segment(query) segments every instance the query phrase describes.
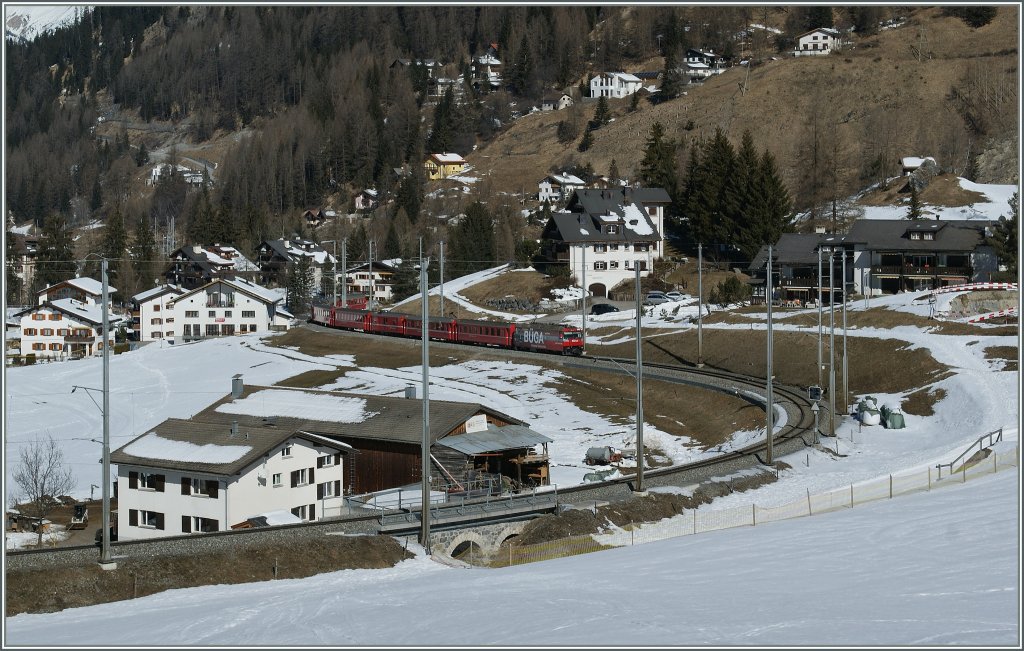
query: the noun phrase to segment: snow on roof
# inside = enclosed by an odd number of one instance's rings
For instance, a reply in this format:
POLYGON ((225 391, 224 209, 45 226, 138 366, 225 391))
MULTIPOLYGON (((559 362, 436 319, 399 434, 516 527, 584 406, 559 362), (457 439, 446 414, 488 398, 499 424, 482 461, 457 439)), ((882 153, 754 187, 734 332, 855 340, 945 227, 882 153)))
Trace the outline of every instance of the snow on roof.
MULTIPOLYGON (((101 305, 86 304, 70 298, 56 300, 51 302, 53 306, 69 314, 94 324, 99 324, 103 322, 101 305)), ((115 318, 114 315, 108 315, 112 324, 115 318)))
POLYGON ((246 279, 241 278, 225 279, 219 281, 228 283, 245 290, 270 303, 274 303, 282 300, 282 296, 277 292, 266 288, 246 279))
POLYGON ((287 510, 278 510, 259 514, 252 517, 263 517, 266 521, 267 525, 271 526, 298 523, 302 522, 301 518, 293 514, 287 510))
POLYGON ((617 72, 611 74, 616 77, 622 81, 629 82, 633 82, 640 83, 641 81, 639 78, 632 74, 623 72, 617 72))
POLYGON ((334 263, 334 258, 319 245, 303 240, 298 242, 304 244, 306 243, 311 244, 316 248, 307 249, 296 245, 296 241, 284 240, 284 247, 289 254, 295 256, 311 257, 316 264, 334 263))
POLYGON ((649 235, 654 233, 647 218, 643 211, 634 204, 628 204, 623 206, 624 210, 625 227, 631 229, 639 235, 649 235))
POLYGON ((445 163, 465 163, 465 159, 456 153, 437 153, 432 155, 440 162, 445 163))
POLYGON ((586 184, 583 180, 576 176, 568 173, 562 174, 557 173, 548 176, 548 178, 563 185, 574 185, 585 186, 586 184))
POLYGON ((264 417, 286 417, 347 423, 359 423, 376 414, 376 412, 366 412, 366 399, 309 392, 267 389, 254 392, 244 398, 225 403, 215 409, 219 412, 264 417))
POLYGON ((909 157, 902 157, 901 162, 902 166, 906 168, 917 168, 924 164, 927 161, 937 162, 933 157, 915 157, 911 156, 909 157))
POLYGON ((136 457, 142 458, 184 462, 194 462, 208 464, 224 464, 234 462, 241 458, 251 450, 253 446, 239 445, 196 444, 184 441, 171 440, 160 436, 152 431, 123 448, 123 453, 136 457))
POLYGON ((140 303, 144 302, 165 292, 170 291, 176 294, 180 294, 184 292, 184 290, 176 285, 172 284, 164 284, 144 291, 137 294, 132 297, 133 300, 140 303))
POLYGON ((495 57, 489 54, 486 54, 478 57, 477 62, 483 65, 500 65, 501 61, 495 57))
MULTIPOLYGON (((76 287, 87 293, 99 296, 102 294, 102 284, 100 281, 87 277, 77 277, 66 281, 66 283, 76 287)), ((108 293, 114 293, 116 290, 112 287, 108 287, 108 293)))
POLYGON ((700 69, 707 69, 709 68, 708 64, 697 62, 686 63, 689 68, 700 69))

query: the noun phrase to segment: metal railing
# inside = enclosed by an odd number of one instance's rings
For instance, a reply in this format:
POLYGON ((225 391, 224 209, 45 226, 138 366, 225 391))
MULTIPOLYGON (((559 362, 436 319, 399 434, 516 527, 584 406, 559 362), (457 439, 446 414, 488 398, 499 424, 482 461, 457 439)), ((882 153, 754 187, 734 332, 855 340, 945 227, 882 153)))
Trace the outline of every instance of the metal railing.
POLYGON ((1002 441, 1003 431, 1001 427, 1000 429, 989 433, 982 436, 951 462, 936 465, 940 480, 942 477, 942 468, 945 467, 949 469, 949 474, 953 474, 953 467, 960 462, 966 457, 974 452, 976 447, 978 452, 993 445, 998 442, 1002 441))

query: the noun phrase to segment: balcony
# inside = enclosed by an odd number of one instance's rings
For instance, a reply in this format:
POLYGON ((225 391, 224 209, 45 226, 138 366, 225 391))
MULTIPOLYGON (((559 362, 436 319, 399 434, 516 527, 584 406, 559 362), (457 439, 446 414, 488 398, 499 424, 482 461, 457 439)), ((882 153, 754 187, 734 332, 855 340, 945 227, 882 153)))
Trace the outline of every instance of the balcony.
POLYGON ((210 308, 235 308, 235 303, 233 298, 229 299, 225 299, 209 298, 206 302, 205 307, 210 308))
POLYGON ((96 339, 96 335, 71 334, 64 337, 65 343, 93 343, 96 339))
POLYGON ((871 275, 876 276, 924 276, 928 277, 947 276, 970 278, 972 274, 972 267, 948 266, 926 266, 904 265, 873 265, 870 270, 871 275))

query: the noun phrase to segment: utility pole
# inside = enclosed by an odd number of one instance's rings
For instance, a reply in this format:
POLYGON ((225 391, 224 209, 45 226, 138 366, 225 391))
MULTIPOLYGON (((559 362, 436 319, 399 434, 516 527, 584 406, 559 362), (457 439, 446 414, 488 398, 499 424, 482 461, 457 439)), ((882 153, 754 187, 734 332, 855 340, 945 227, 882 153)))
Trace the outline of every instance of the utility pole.
POLYGON ((772 374, 773 347, 772 343, 772 246, 768 244, 768 257, 766 293, 767 315, 767 376, 766 399, 766 430, 767 444, 766 463, 770 465, 773 461, 773 407, 772 374))
MULTIPOLYGON (((584 241, 582 248, 582 270, 581 274, 582 278, 582 289, 583 291, 581 304, 582 308, 581 312, 582 318, 582 346, 584 353, 586 350, 586 334, 587 322, 586 318, 587 314, 586 303, 587 294, 586 275, 586 253, 587 245, 584 241)), ((638 289, 639 292, 639 284, 638 289)))
POLYGON ((697 322, 698 328, 698 342, 697 367, 701 369, 704 365, 702 351, 702 322, 703 302, 702 279, 702 243, 698 243, 698 318, 697 322))
POLYGON ((841 404, 844 408, 844 413, 848 413, 849 404, 848 379, 847 333, 847 306, 848 302, 847 291, 847 280, 846 265, 847 251, 844 243, 842 250, 843 259, 842 268, 842 288, 843 294, 842 317, 843 337, 842 341, 843 369, 843 400, 841 404))
POLYGON ((111 483, 110 474, 110 417, 109 399, 110 387, 109 367, 110 355, 108 260, 104 257, 101 264, 102 289, 103 371, 103 439, 102 462, 102 530, 101 555, 99 564, 102 569, 116 569, 116 564, 111 560, 110 541, 110 487, 111 483))
POLYGON ((373 264, 373 255, 374 241, 370 240, 368 243, 368 254, 369 260, 368 264, 369 278, 369 293, 367 306, 371 311, 374 306, 374 279, 372 266, 373 264))
POLYGON ((642 360, 642 315, 640 271, 639 265, 635 265, 635 287, 636 319, 636 357, 637 377, 636 400, 637 404, 636 411, 636 438, 637 480, 635 492, 644 493, 643 483, 644 471, 643 422, 643 383, 642 360))
POLYGON ((822 327, 823 304, 822 295, 823 291, 822 286, 822 248, 820 244, 817 248, 818 258, 818 285, 817 290, 818 334, 817 361, 818 361, 818 380, 817 387, 823 386, 823 380, 822 376, 823 372, 822 327))
POLYGON ((343 275, 342 284, 342 307, 348 308, 347 295, 347 238, 342 240, 342 277, 343 275))
POLYGON ((835 373, 835 352, 834 348, 835 340, 834 280, 834 259, 835 247, 829 247, 830 295, 830 319, 829 368, 830 432, 832 436, 836 436, 835 409, 835 386, 836 382, 835 373))
POLYGON ((440 265, 439 269, 440 281, 440 315, 443 319, 445 315, 444 306, 444 258, 445 260, 444 251, 445 243, 442 239, 440 243, 440 265))
POLYGON ((429 415, 429 358, 428 303, 426 299, 427 284, 427 270, 428 262, 422 257, 422 237, 420 243, 420 293, 425 298, 421 302, 421 315, 422 325, 421 329, 422 349, 422 410, 421 471, 422 479, 421 508, 421 523, 420 542, 428 556, 431 552, 430 545, 430 438, 429 415))
POLYGON ((333 265, 332 288, 332 308, 337 307, 337 284, 338 280, 337 269, 337 240, 332 240, 333 248, 333 265))

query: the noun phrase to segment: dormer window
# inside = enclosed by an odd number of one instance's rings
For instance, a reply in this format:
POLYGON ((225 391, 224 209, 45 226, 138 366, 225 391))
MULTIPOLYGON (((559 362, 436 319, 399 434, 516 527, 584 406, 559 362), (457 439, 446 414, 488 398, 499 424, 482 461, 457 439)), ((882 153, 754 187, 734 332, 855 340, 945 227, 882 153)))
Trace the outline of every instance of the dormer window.
POLYGON ((922 234, 924 240, 934 240, 935 238, 935 233, 931 232, 926 232, 922 234))
POLYGON ((609 225, 607 226, 606 227, 606 233, 609 234, 618 234, 620 228, 616 225, 609 225))
POLYGON ((913 240, 921 240, 922 238, 922 233, 914 231, 916 232, 910 232, 910 239, 913 240))

